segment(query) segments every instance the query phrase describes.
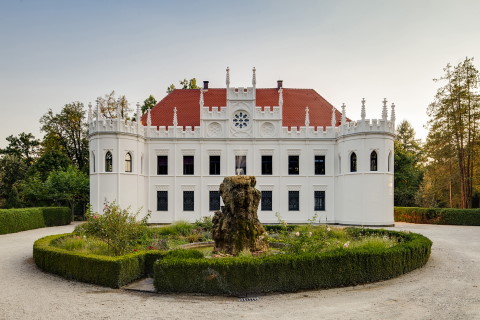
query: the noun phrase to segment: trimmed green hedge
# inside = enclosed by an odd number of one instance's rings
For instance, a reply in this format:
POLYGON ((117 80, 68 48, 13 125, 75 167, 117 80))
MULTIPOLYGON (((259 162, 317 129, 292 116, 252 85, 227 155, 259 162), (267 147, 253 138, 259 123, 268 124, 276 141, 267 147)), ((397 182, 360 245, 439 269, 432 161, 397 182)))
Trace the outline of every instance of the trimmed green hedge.
POLYGON ((47 227, 51 226, 66 225, 71 223, 71 215, 69 209, 65 207, 39 207, 35 208, 7 209, 0 209, 0 234, 4 234, 18 232, 33 229, 47 227))
POLYGON ((409 207, 395 207, 394 210, 395 221, 400 222, 420 223, 429 224, 458 225, 463 225, 480 226, 480 209, 464 209, 442 208, 431 208, 409 207))
POLYGON ((51 242, 62 237, 69 236, 72 234, 62 234, 58 235, 48 236, 35 241, 33 248, 33 254, 34 260, 38 267, 44 271, 62 276, 66 278, 75 280, 114 288, 118 288, 131 282, 145 275, 153 273, 153 265, 156 260, 166 255, 164 251, 141 251, 117 257, 112 257, 89 254, 78 253, 51 246, 51 242))
POLYGON ((294 255, 281 254, 268 256, 262 258, 244 257, 238 257, 215 259, 207 259, 166 257, 156 262, 154 266, 154 284, 157 292, 182 292, 233 295, 243 295, 253 293, 278 292, 292 292, 300 290, 348 286, 362 284, 391 278, 421 267, 427 262, 430 255, 432 242, 427 238, 418 234, 381 230, 348 228, 353 235, 372 234, 383 234, 404 239, 397 245, 387 249, 368 249, 356 248, 344 249, 322 253, 294 255))

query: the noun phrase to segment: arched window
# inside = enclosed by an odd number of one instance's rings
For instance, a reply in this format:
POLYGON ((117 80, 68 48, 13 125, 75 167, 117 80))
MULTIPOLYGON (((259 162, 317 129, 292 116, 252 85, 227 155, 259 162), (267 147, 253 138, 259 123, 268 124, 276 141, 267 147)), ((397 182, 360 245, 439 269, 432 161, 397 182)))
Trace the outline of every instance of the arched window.
POLYGON ((125 172, 132 172, 132 157, 129 151, 125 156, 125 172))
POLYGON ((370 171, 376 171, 378 170, 377 159, 377 155, 376 151, 372 151, 372 152, 370 156, 370 171))
POLYGON ((92 172, 96 173, 94 172, 96 172, 95 156, 95 154, 92 150, 92 172))
POLYGON ((105 156, 105 172, 112 172, 113 166, 113 162, 112 153, 109 151, 108 151, 105 156))
POLYGON ((350 172, 357 172, 357 157, 355 153, 353 152, 350 157, 350 172))
POLYGON ((339 154, 338 159, 338 164, 339 172, 341 175, 342 171, 342 164, 341 157, 339 154))

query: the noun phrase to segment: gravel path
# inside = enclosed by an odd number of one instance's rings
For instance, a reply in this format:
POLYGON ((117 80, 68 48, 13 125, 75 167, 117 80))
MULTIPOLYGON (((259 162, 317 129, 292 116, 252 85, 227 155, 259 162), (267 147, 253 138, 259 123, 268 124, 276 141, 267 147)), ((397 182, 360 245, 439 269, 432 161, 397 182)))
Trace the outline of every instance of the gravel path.
POLYGON ((408 230, 424 234, 434 242, 431 258, 425 267, 391 280, 361 286, 286 294, 276 294, 259 297, 257 302, 240 302, 238 298, 186 295, 138 293, 119 289, 112 289, 70 281, 37 270, 32 258, 32 245, 35 240, 46 235, 71 232, 74 226, 45 228, 0 236, 0 319, 203 319, 368 319, 480 319, 480 227, 421 225, 398 223, 394 230, 408 230))

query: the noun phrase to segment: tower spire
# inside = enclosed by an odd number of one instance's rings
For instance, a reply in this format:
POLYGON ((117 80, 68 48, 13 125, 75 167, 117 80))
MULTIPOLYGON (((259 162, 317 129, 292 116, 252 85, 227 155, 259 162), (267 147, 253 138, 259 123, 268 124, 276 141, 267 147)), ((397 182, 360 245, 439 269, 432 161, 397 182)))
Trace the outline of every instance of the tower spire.
MULTIPOLYGON (((200 88, 200 98, 199 102, 201 109, 204 105, 204 93, 202 88, 200 88)), ((228 84, 227 87, 228 89, 228 84)))
POLYGON ((365 120, 366 116, 366 112, 365 103, 366 102, 365 98, 362 98, 362 100, 361 117, 362 120, 365 120))
POLYGON ((387 119, 387 100, 388 99, 384 98, 383 103, 382 116, 382 118, 385 122, 387 119))
POLYGON ((342 105, 342 113, 341 124, 342 126, 346 124, 346 107, 344 102, 342 105))
POLYGON ((396 119, 395 110, 395 105, 396 104, 392 103, 391 108, 391 120, 394 124, 396 119))
POLYGON ((93 117, 92 105, 91 102, 89 102, 88 107, 88 123, 90 123, 92 121, 93 117))
POLYGON ((148 110, 147 119, 147 125, 149 128, 152 124, 151 111, 151 109, 148 110))
POLYGON ((309 110, 308 105, 305 109, 305 126, 308 127, 309 127, 310 123, 309 110))
POLYGON ((226 88, 228 89, 230 86, 230 73, 229 75, 230 70, 229 67, 227 67, 226 72, 226 88))
POLYGON ((332 106, 332 111, 331 122, 331 126, 334 127, 336 126, 336 111, 335 107, 332 106))
POLYGON ((173 109, 173 126, 176 127, 178 126, 177 112, 177 108, 175 106, 173 109))
POLYGON ((252 84, 253 88, 256 88, 256 69, 257 68, 253 67, 252 72, 253 72, 252 77, 252 84))
POLYGON ((141 119, 142 114, 141 113, 141 109, 140 104, 138 101, 136 104, 137 109, 136 112, 136 122, 139 123, 141 119))

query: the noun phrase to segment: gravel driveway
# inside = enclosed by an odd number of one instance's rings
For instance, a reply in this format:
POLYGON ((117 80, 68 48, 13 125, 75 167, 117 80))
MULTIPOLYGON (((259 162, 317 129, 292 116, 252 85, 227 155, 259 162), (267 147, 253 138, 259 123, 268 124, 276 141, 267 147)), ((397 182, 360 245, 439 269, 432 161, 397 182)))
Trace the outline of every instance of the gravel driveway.
POLYGON ((433 241, 432 256, 425 267, 391 280, 361 286, 286 294, 276 294, 259 297, 258 301, 240 302, 238 298, 191 295, 153 294, 100 287, 67 280, 43 272, 36 268, 32 258, 32 245, 35 240, 46 235, 71 232, 75 226, 50 227, 0 236, 0 319, 216 319, 386 319, 480 319, 480 227, 423 225, 398 223, 394 230, 408 230, 423 234, 433 241))

